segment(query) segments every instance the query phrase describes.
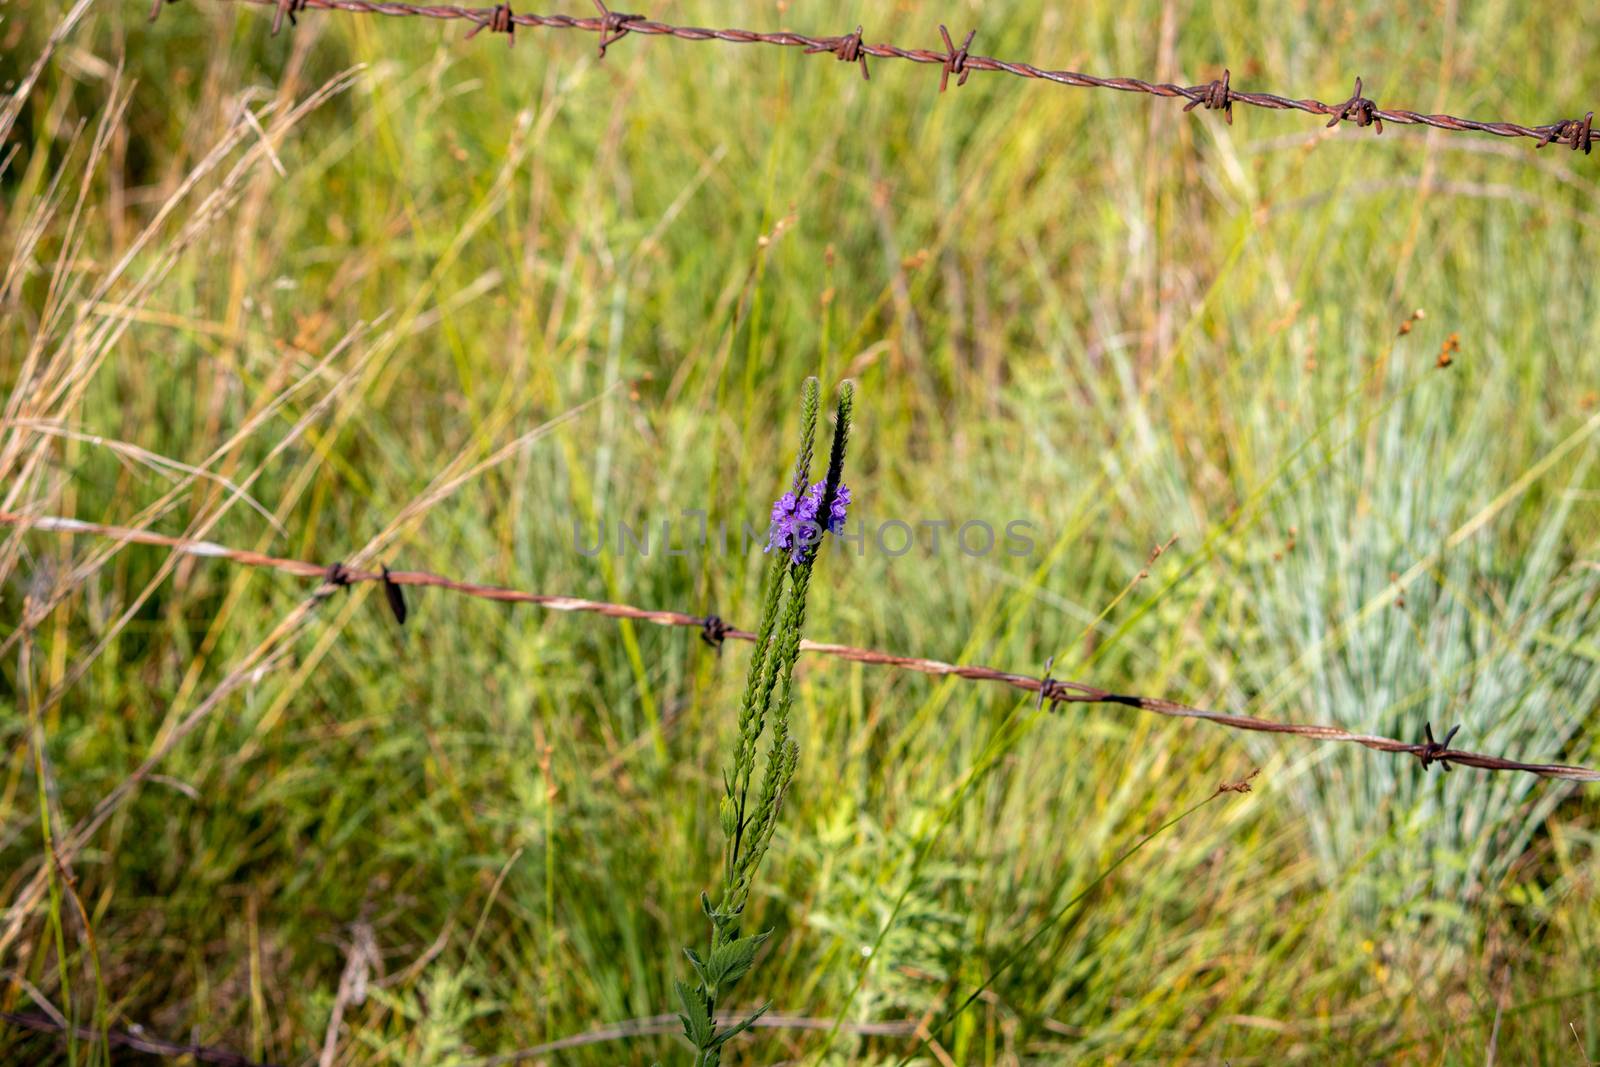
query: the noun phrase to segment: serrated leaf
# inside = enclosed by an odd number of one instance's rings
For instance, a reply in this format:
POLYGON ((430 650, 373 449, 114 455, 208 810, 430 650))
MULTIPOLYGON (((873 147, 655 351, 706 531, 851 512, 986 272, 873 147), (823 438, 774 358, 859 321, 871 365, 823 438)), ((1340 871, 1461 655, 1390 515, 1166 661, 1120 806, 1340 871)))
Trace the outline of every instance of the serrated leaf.
POLYGON ((738 939, 714 949, 707 967, 709 980, 707 987, 713 990, 732 984, 749 971, 758 948, 771 934, 770 930, 765 932, 738 939))
POLYGON ((691 948, 684 948, 684 952, 701 983, 703 989, 710 991, 713 987, 705 961, 691 948))
POLYGON ((714 1029, 705 1000, 698 992, 683 982, 675 980, 673 984, 679 1001, 683 1011, 679 1017, 684 1026, 686 1038, 698 1049, 705 1049, 713 1039, 714 1029))
POLYGON ((714 1036, 710 1049, 718 1048, 735 1036, 751 1028, 756 1021, 769 1010, 770 1002, 763 1005, 742 1021, 721 1031, 714 1036))

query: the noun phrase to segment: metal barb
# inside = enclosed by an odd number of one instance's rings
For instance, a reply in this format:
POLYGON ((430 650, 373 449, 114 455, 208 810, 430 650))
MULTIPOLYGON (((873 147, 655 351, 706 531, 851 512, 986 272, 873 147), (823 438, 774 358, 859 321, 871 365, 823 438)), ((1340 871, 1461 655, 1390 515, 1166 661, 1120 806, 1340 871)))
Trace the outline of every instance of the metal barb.
POLYGON ((1450 730, 1442 741, 1436 743, 1431 728, 1431 723, 1425 723, 1426 743, 1421 746, 1421 751, 1417 753, 1425 770, 1434 762, 1438 763, 1447 774, 1452 769, 1446 755, 1451 741, 1460 728, 1459 723, 1450 730))
POLYGON ((1337 106, 1326 126, 1330 129, 1345 120, 1353 121, 1360 127, 1374 125, 1378 134, 1383 133, 1383 123, 1377 106, 1374 101, 1362 95, 1363 83, 1361 78, 1357 76, 1352 96, 1343 103, 1337 106))
POLYGON ((510 3, 501 3, 495 7, 489 17, 478 22, 474 28, 466 35, 466 39, 471 39, 484 30, 494 33, 503 33, 508 35, 508 44, 514 47, 516 24, 514 14, 510 3))
POLYGON ((716 614, 708 614, 704 620, 700 637, 704 643, 720 652, 725 638, 733 628, 716 614))
POLYGON ((296 14, 304 10, 307 4, 307 0, 276 0, 276 8, 271 31, 272 36, 277 36, 280 31, 284 17, 287 16, 291 26, 297 26, 296 14))
POLYGON ((946 26, 941 24, 939 28, 946 48, 946 57, 943 64, 940 87, 940 92, 945 93, 951 73, 958 75, 957 82, 958 87, 965 86, 969 72, 967 65, 969 58, 969 48, 975 36, 975 30, 969 31, 960 48, 956 49, 946 26))
POLYGON ((1042 710, 1044 702, 1048 699, 1053 704, 1067 694, 1065 688, 1061 682, 1051 677, 1050 672, 1053 666, 1054 656, 1050 655, 1047 659, 1039 686, 1036 704, 1036 710, 1042 710))
POLYGON ((404 627, 408 614, 407 607, 401 590, 398 584, 393 581, 390 570, 387 566, 383 564, 381 571, 385 594, 389 606, 398 624, 404 627))
POLYGON ((863 26, 858 24, 855 31, 851 34, 819 42, 806 48, 805 54, 818 54, 829 53, 835 55, 838 60, 844 62, 858 62, 864 80, 870 81, 867 58, 862 49, 863 26))
POLYGON ((324 574, 324 589, 315 594, 320 599, 324 599, 330 596, 339 589, 348 587, 351 583, 351 574, 341 561, 336 561, 328 566, 324 574))
POLYGON ((629 30, 626 23, 641 20, 643 16, 610 11, 601 0, 593 0, 594 5, 600 15, 601 24, 598 51, 599 58, 604 59, 608 45, 620 40, 628 34, 629 30))
POLYGON ((1552 142, 1568 145, 1574 151, 1580 150, 1589 155, 1592 147, 1592 127, 1594 112, 1590 110, 1582 120, 1573 119, 1563 120, 1543 128, 1536 147, 1541 149, 1552 142))
POLYGON ((1198 107, 1203 106, 1209 110, 1223 110, 1228 125, 1233 125, 1233 97, 1230 86, 1231 70, 1225 69, 1222 78, 1201 86, 1191 87, 1190 91, 1199 95, 1184 107, 1183 111, 1187 113, 1198 107))

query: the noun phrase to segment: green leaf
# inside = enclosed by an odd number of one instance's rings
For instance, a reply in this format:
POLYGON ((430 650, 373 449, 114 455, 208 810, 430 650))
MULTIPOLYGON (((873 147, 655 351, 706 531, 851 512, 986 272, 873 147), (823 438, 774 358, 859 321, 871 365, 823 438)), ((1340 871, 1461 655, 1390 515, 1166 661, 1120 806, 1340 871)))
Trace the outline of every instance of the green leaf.
POLYGON ((709 976, 708 989, 715 990, 735 982, 750 970, 758 947, 772 934, 770 930, 765 932, 738 939, 717 948, 713 951, 707 970, 709 976))
POLYGON ((770 1002, 763 1005, 739 1023, 716 1034, 710 1047, 714 1049, 719 1047, 735 1036, 751 1028, 756 1021, 769 1010, 770 1002))
POLYGON ((684 948, 684 952, 700 981, 702 985, 702 989, 709 992, 714 989, 714 983, 710 980, 709 973, 705 962, 692 948, 684 948))
POLYGON ((698 1049, 705 1049, 711 1046, 714 1035, 714 1027, 706 1001, 700 993, 681 981, 674 980, 674 987, 680 1004, 684 1011, 678 1016, 684 1027, 686 1037, 698 1049))

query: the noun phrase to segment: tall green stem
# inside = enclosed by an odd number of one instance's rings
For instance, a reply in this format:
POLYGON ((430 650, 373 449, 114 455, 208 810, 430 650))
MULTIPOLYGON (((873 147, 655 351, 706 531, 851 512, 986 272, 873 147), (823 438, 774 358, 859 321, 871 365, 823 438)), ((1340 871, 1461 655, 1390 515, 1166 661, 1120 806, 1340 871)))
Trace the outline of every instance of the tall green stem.
MULTIPOLYGON (((755 877, 772 840, 785 799, 798 766, 799 746, 790 736, 794 668, 798 657, 811 579, 821 537, 814 544, 776 553, 767 575, 761 615, 742 700, 731 764, 724 772, 724 793, 718 814, 725 839, 722 883, 716 906, 702 893, 702 907, 713 928, 708 956, 685 950, 698 981, 675 983, 685 1034, 696 1050, 695 1067, 716 1067, 724 1043, 753 1024, 765 1006, 738 1024, 719 1030, 714 1019, 719 994, 750 970, 757 950, 771 932, 742 937, 740 927, 755 877), (752 802, 750 790, 759 744, 770 723, 771 731, 762 778, 752 802)), ((826 528, 830 507, 840 486, 854 394, 848 382, 841 389, 834 434, 817 519, 826 528)), ((807 379, 802 398, 802 436, 795 469, 794 492, 798 498, 807 492, 820 393, 816 379, 807 379)))

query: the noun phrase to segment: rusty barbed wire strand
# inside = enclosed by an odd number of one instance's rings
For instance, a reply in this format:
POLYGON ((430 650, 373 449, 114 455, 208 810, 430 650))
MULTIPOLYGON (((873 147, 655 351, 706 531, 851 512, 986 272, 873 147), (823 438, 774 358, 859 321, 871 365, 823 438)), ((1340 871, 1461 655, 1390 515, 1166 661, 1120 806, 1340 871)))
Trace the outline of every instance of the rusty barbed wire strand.
MULTIPOLYGON (((1505 138, 1532 138, 1539 149, 1554 143, 1590 154, 1593 140, 1593 111, 1580 118, 1568 118, 1531 126, 1509 121, 1486 121, 1379 106, 1362 95, 1362 79, 1356 79, 1353 96, 1339 103, 1234 89, 1228 71, 1219 79, 1192 87, 1128 77, 1101 77, 1068 70, 1055 70, 968 52, 976 31, 969 32, 958 50, 945 26, 939 26, 943 51, 863 42, 860 27, 851 35, 815 36, 789 31, 763 32, 734 28, 715 29, 671 24, 612 11, 596 0, 597 16, 513 13, 508 3, 486 8, 441 4, 416 4, 390 0, 229 0, 235 2, 275 8, 272 33, 278 32, 286 14, 293 25, 296 14, 311 10, 469 22, 475 26, 468 36, 487 30, 512 34, 517 26, 596 32, 602 59, 608 46, 631 34, 679 39, 801 48, 806 54, 830 54, 842 61, 859 63, 863 77, 869 77, 866 58, 895 59, 941 67, 941 92, 954 74, 959 87, 973 71, 996 72, 1073 87, 1107 89, 1186 101, 1185 112, 1198 108, 1221 110, 1230 125, 1235 103, 1270 110, 1294 110, 1329 118, 1329 128, 1347 120, 1381 134, 1384 123, 1425 126, 1451 132, 1477 132, 1505 138)), ((149 14, 152 21, 162 12, 163 0, 154 0, 149 14)))
MULTIPOLYGON (((1122 694, 1083 683, 1051 678, 1047 661, 1043 678, 1019 674, 981 665, 967 665, 804 639, 800 650, 834 658, 942 676, 997 683, 1034 694, 1038 704, 1114 704, 1174 718, 1198 719, 1237 730, 1298 736, 1324 742, 1354 743, 1373 750, 1416 757, 1425 771, 1431 764, 1468 766, 1491 771, 1512 771, 1577 782, 1600 782, 1600 770, 1561 764, 1524 762, 1446 747, 1458 726, 1437 743, 1429 723, 1424 742, 1411 743, 1387 737, 1351 732, 1339 727, 1278 722, 1247 715, 1209 710, 1161 698, 1122 694)), ((126 542, 167 548, 193 557, 217 559, 320 581, 316 594, 326 596, 352 583, 382 583, 398 622, 405 623, 405 609, 395 607, 400 586, 431 587, 489 601, 530 604, 558 612, 588 613, 698 630, 706 643, 719 648, 724 639, 754 642, 755 633, 734 627, 715 615, 697 615, 463 581, 424 571, 352 570, 339 563, 327 565, 228 547, 214 542, 173 537, 146 530, 89 522, 72 518, 0 511, 0 525, 36 531, 103 537, 126 542)))

